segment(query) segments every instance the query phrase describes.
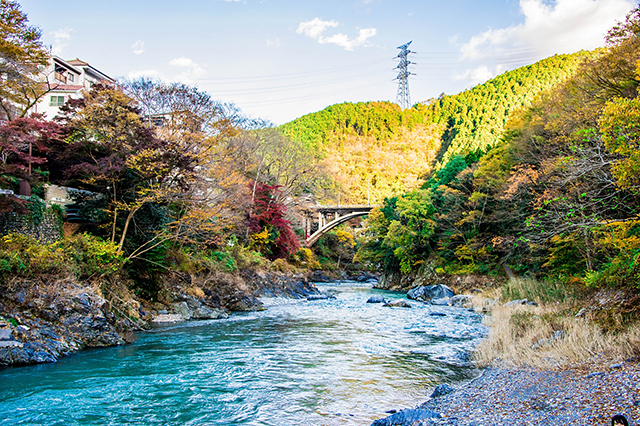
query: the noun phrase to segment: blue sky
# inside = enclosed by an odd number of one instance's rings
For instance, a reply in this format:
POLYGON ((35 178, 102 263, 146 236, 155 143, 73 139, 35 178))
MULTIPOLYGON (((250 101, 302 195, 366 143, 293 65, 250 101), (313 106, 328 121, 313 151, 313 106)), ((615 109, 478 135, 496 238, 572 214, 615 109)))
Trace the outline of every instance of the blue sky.
POLYGON ((412 62, 409 85, 412 103, 436 97, 441 93, 454 94, 506 71, 558 53, 566 53, 602 46, 604 34, 616 21, 620 21, 636 3, 630 0, 421 0, 326 0, 322 1, 288 0, 185 0, 181 1, 111 0, 107 2, 32 0, 18 0, 30 21, 42 29, 44 42, 65 59, 81 58, 114 78, 149 77, 195 85, 221 101, 233 102, 247 114, 280 124, 339 102, 395 100, 397 89, 395 61, 399 46, 411 40, 412 62))

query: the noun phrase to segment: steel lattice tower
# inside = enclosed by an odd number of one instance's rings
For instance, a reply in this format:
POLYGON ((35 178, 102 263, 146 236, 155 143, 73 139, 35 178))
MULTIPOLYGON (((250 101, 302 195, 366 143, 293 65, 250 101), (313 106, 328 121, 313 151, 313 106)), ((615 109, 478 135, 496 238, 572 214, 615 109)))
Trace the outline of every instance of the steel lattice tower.
POLYGON ((409 51, 408 48, 412 41, 409 42, 398 47, 401 51, 396 58, 399 58, 399 62, 395 69, 399 70, 397 77, 393 80, 398 80, 398 88, 396 102, 404 109, 411 107, 411 103, 408 82, 408 77, 415 74, 409 72, 408 67, 412 62, 408 59, 408 55, 416 52, 409 51))

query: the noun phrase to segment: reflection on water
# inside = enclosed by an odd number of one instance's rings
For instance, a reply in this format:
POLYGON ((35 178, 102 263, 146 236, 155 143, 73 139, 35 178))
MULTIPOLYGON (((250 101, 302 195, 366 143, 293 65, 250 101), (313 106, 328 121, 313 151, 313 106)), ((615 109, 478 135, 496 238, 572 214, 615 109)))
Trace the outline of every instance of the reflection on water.
MULTIPOLYGON (((268 310, 256 313, 233 314, 229 319, 185 323, 140 334, 138 340, 130 346, 85 351, 52 364, 0 370, 0 425, 331 425, 366 425, 389 410, 413 406, 425 399, 436 383, 466 380, 474 375, 474 371, 462 362, 465 351, 472 348, 486 331, 480 324, 480 317, 466 310, 413 303, 414 308, 388 308, 365 302, 375 291, 361 284, 342 283, 320 286, 322 290, 334 292, 336 299, 315 301, 265 299, 268 310), (442 312, 447 316, 430 316, 431 311, 442 312)), ((383 293, 390 298, 405 297, 400 294, 383 293)))

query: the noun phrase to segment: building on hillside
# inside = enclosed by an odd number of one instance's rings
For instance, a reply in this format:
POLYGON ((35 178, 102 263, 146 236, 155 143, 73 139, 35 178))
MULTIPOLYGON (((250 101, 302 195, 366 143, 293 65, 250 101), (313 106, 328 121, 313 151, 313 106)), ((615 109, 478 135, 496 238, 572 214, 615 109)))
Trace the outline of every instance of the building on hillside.
POLYGON ((89 90, 91 86, 97 83, 114 83, 115 80, 87 63, 78 59, 70 60, 66 61, 61 58, 54 55, 51 59, 50 64, 43 74, 45 81, 49 88, 48 93, 35 105, 31 108, 30 112, 35 113, 45 113, 47 119, 51 119, 57 115, 60 107, 70 98, 81 98, 83 89, 89 90))

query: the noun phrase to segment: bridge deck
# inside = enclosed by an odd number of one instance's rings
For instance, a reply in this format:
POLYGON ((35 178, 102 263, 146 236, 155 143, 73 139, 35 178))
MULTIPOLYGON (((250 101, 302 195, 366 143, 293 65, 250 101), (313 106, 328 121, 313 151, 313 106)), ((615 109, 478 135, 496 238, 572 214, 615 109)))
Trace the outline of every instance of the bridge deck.
POLYGON ((309 207, 304 209, 305 211, 312 212, 328 213, 355 212, 360 212, 369 211, 376 207, 380 207, 377 205, 317 205, 319 206, 309 207))

